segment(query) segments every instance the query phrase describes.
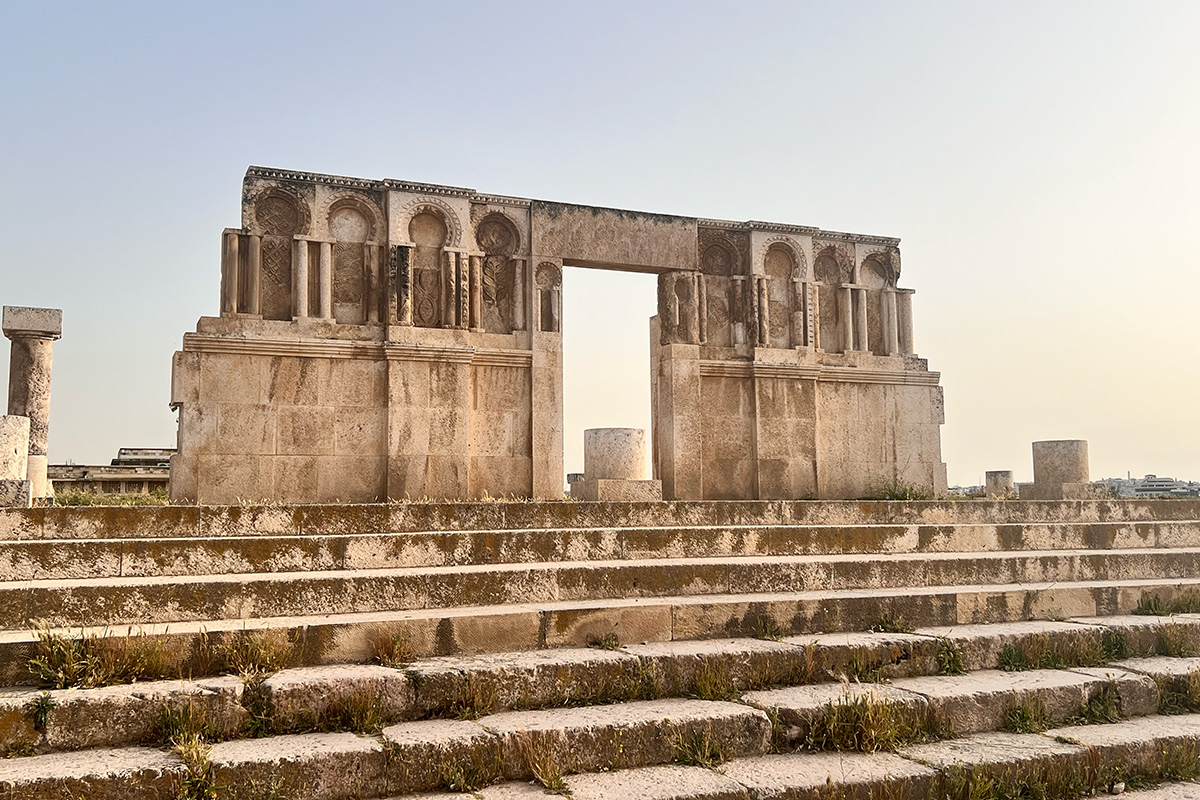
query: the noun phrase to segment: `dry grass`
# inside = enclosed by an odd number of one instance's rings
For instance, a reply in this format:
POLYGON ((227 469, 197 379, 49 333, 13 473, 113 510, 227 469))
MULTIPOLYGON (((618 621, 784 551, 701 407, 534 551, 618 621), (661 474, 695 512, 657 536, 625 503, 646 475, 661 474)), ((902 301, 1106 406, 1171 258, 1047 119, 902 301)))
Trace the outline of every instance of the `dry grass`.
POLYGON ((914 629, 910 624, 908 624, 902 615, 896 612, 889 610, 881 615, 879 619, 868 629, 872 632, 883 633, 912 633, 914 629))
POLYGON ((694 730, 689 733, 680 730, 676 730, 676 745, 675 762, 685 766, 695 766, 709 768, 716 768, 729 759, 724 747, 712 736, 710 729, 694 730))
POLYGON ((171 503, 166 489, 156 489, 147 493, 103 493, 73 490, 56 491, 54 499, 55 505, 72 507, 95 506, 166 506, 171 503))
POLYGON ((414 662, 417 657, 416 649, 407 630, 392 630, 384 628, 376 628, 368 632, 368 645, 372 654, 370 662, 393 668, 403 668, 414 662))
POLYGON ((95 688, 111 685, 178 676, 179 670, 163 638, 139 633, 125 636, 110 636, 106 630, 103 634, 89 634, 82 631, 77 637, 55 631, 46 626, 38 630, 35 652, 28 665, 30 675, 46 688, 62 689, 73 688, 95 688))
POLYGON ((231 632, 222 637, 212 653, 223 672, 244 676, 272 674, 290 665, 294 659, 295 648, 285 629, 263 629, 231 632))
POLYGON ((695 676, 690 696, 705 700, 735 701, 741 696, 741 692, 729 675, 723 663, 706 659, 695 676))
POLYGON ((901 746, 944 738, 948 733, 946 726, 936 715, 927 709, 917 709, 871 694, 847 695, 824 707, 821 714, 813 720, 804 743, 806 749, 865 752, 891 751, 901 746))
POLYGON ((963 651, 948 639, 943 639, 939 644, 936 658, 940 675, 963 675, 967 672, 963 651))
POLYGON ((1045 705, 1040 699, 1032 698, 1019 705, 1012 706, 1005 711, 1004 718, 1004 729, 1014 733, 1040 733, 1050 728, 1050 722, 1045 705))
POLYGON ((564 795, 570 794, 564 776, 568 770, 560 762, 554 736, 545 732, 523 732, 518 740, 518 746, 527 768, 535 781, 550 793, 564 795))

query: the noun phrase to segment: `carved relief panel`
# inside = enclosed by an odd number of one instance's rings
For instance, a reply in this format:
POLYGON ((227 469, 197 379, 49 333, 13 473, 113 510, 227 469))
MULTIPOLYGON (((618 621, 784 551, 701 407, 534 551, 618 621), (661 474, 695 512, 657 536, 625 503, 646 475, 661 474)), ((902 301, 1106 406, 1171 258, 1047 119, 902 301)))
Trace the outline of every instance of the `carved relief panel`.
POLYGON ((330 236, 334 240, 333 251, 332 300, 335 319, 340 323, 361 324, 367 321, 367 304, 369 297, 371 259, 369 255, 367 242, 374 238, 373 210, 356 198, 344 198, 331 205, 328 222, 330 236))
POLYGON ((265 319, 288 320, 292 319, 292 267, 293 237, 308 232, 308 205, 286 190, 272 188, 264 191, 254 201, 254 220, 262 235, 262 252, 260 288, 260 312, 265 319))
POLYGON ((409 238, 414 244, 410 257, 411 296, 413 324, 422 327, 441 327, 443 318, 443 276, 444 248, 447 236, 447 225, 436 212, 427 210, 413 215, 409 227, 409 238))
POLYGON ((818 283, 819 333, 818 346, 827 352, 842 352, 852 347, 852 343, 843 341, 841 318, 843 311, 838 295, 838 287, 851 282, 853 267, 852 256, 846 246, 814 243, 814 274, 818 283))
POLYGON ((488 332, 509 333, 518 327, 515 312, 519 307, 522 262, 513 258, 520 245, 520 236, 515 224, 501 213, 488 213, 478 223, 475 230, 476 242, 482 252, 479 274, 480 288, 481 327, 488 332))
POLYGON ((700 294, 703 301, 699 312, 705 321, 703 343, 713 346, 726 347, 734 345, 740 335, 744 340, 746 322, 745 281, 736 278, 747 273, 749 238, 745 232, 701 227, 698 233, 698 250, 697 257, 702 287, 700 294))

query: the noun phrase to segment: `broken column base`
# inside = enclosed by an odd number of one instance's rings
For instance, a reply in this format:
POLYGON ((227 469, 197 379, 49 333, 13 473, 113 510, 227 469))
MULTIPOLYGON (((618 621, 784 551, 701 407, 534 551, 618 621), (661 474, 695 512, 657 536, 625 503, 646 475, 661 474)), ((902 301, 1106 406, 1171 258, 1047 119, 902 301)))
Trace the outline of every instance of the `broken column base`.
POLYGON ((570 483, 570 495, 573 500, 643 502, 662 501, 662 483, 658 480, 637 480, 597 479, 595 480, 580 480, 570 483))
POLYGON ((31 507, 32 501, 31 483, 27 480, 0 480, 0 507, 10 507, 27 508, 31 507))

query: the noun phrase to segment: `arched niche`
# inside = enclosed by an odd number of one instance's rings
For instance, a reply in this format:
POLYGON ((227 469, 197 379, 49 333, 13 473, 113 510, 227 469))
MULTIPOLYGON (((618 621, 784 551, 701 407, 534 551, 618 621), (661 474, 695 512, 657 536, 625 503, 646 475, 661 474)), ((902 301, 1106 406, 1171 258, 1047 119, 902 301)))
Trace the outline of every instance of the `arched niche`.
POLYGON ((517 283, 517 274, 513 255, 520 250, 521 238, 516 226, 504 213, 492 212, 480 219, 475 229, 476 244, 483 253, 480 269, 480 296, 483 329, 489 332, 510 333, 513 329, 513 311, 515 294, 522 289, 517 283))
POLYGON ((289 191, 270 187, 255 198, 253 206, 253 227, 262 237, 261 273, 259 290, 261 315, 267 320, 290 320, 292 316, 292 265, 294 236, 307 233, 309 222, 307 205, 289 191))
POLYGON ((841 317, 842 310, 838 295, 838 289, 845 281, 844 269, 838 258, 837 249, 831 246, 819 250, 814 260, 814 275, 819 284, 818 292, 820 347, 828 352, 842 352, 851 344, 841 341, 841 317))
POLYGON ((791 348, 795 343, 792 334, 792 313, 796 305, 796 301, 793 280, 798 264, 795 254, 790 247, 782 243, 776 243, 769 246, 764 255, 764 272, 768 279, 768 297, 769 347, 791 348))
POLYGON ((414 244, 411 259, 413 325, 425 327, 441 327, 443 312, 442 294, 443 278, 444 248, 447 239, 448 227, 444 218, 436 210, 424 209, 413 215, 409 224, 409 238, 414 244))
POLYGON ((333 308, 336 322, 348 324, 360 324, 366 321, 370 287, 372 283, 370 274, 371 260, 367 243, 374 239, 373 210, 357 198, 348 197, 334 202, 330 207, 327 223, 330 236, 333 240, 333 308))
POLYGON ((866 305, 868 338, 867 342, 869 351, 878 354, 886 354, 884 323, 886 316, 884 309, 884 289, 894 285, 889 265, 884 254, 876 253, 867 256, 860 265, 859 274, 860 285, 866 287, 866 305))

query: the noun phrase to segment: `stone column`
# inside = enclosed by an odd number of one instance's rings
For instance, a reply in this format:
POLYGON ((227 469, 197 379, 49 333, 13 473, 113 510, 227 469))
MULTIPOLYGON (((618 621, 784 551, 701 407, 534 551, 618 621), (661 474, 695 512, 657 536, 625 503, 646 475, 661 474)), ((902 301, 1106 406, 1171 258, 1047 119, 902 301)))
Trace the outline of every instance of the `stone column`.
POLYGON ((388 309, 388 324, 413 326, 413 310, 411 298, 412 288, 411 261, 412 247, 399 245, 394 247, 389 268, 388 309))
POLYGON ((380 247, 374 243, 367 243, 366 248, 366 305, 366 323, 376 325, 379 321, 379 311, 381 303, 379 290, 380 280, 380 247))
POLYGON ((257 235, 248 236, 249 244, 247 294, 247 313, 254 315, 261 315, 261 302, 260 295, 262 243, 261 236, 257 235))
POLYGON ((8 414, 29 418, 29 441, 28 474, 31 498, 35 500, 54 496, 47 479, 47 453, 53 341, 61 337, 62 310, 54 309, 5 306, 3 310, 2 328, 4 335, 12 341, 9 371, 8 414))
POLYGON ((528 289, 525 268, 527 262, 523 259, 514 259, 513 264, 513 330, 518 331, 526 330, 526 297, 528 289))
POLYGON ((732 337, 734 345, 744 345, 746 341, 746 327, 745 276, 731 276, 733 295, 733 307, 731 317, 733 321, 732 328, 732 337))
POLYGON ((985 472, 985 495, 988 497, 1004 497, 1011 493, 1014 489, 1014 483, 1013 472, 1010 470, 997 470, 985 472))
POLYGON ((309 314, 309 299, 308 295, 309 281, 309 244, 307 240, 297 237, 295 241, 292 288, 293 294, 293 319, 307 318, 309 314))
POLYGON ((457 253, 455 257, 457 265, 458 303, 458 328, 465 329, 470 327, 471 321, 469 262, 467 253, 457 253))
POLYGON ((442 302, 443 306, 442 328, 457 328, 457 285, 458 271, 454 252, 446 251, 443 254, 444 260, 443 269, 444 281, 442 302))
POLYGON ((807 299, 807 283, 801 281, 797 278, 792 281, 792 298, 793 308, 791 319, 792 336, 791 341, 792 346, 808 346, 807 328, 805 318, 805 310, 808 304, 807 299))
POLYGON ((319 247, 318 279, 319 291, 319 317, 326 320, 333 320, 332 293, 332 242, 320 242, 319 247))
POLYGON ((839 310, 839 324, 841 340, 841 348, 843 352, 848 352, 854 349, 854 335, 855 329, 853 319, 853 313, 851 293, 851 288, 847 286, 838 286, 839 310))
POLYGON ((225 229, 223 237, 222 271, 221 294, 221 315, 232 315, 238 313, 239 261, 239 247, 240 231, 229 229, 225 229))
POLYGON ((809 333, 809 345, 815 348, 823 348, 822 333, 820 325, 820 284, 811 281, 808 285, 808 298, 810 302, 808 309, 809 333))
POLYGON ((761 276, 756 279, 758 308, 758 344, 764 347, 770 347, 769 334, 770 329, 769 310, 769 298, 768 277, 761 276))
POLYGON ((899 353, 910 355, 914 353, 912 310, 911 300, 914 290, 908 289, 896 289, 897 309, 897 322, 899 345, 899 353))
POLYGON ((470 329, 481 333, 484 329, 482 317, 482 256, 469 256, 470 270, 470 329))
POLYGON ((698 324, 698 339, 701 344, 706 344, 708 340, 707 288, 705 281, 705 276, 700 272, 695 273, 696 300, 698 324))
POLYGON ((867 295, 867 289, 855 287, 854 294, 855 338, 856 342, 855 349, 866 352, 870 350, 868 334, 867 295))
POLYGON ((884 350, 886 354, 893 355, 899 353, 899 346, 897 316, 897 299, 895 289, 884 289, 883 299, 884 350))

